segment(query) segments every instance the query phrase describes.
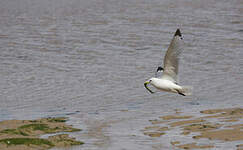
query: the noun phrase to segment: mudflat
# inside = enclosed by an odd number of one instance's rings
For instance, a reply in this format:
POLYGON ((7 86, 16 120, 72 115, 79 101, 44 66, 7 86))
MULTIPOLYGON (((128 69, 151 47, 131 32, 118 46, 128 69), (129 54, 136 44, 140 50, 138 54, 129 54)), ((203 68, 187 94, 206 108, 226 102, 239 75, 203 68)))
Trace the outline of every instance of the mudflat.
MULTIPOLYGON (((212 109, 200 111, 197 116, 184 116, 175 112, 175 115, 164 116, 160 116, 159 119, 156 119, 156 127, 153 120, 151 122, 152 126, 145 127, 143 131, 145 135, 155 138, 163 138, 164 135, 178 132, 182 136, 192 138, 188 142, 176 140, 170 142, 172 146, 184 149, 204 149, 213 148, 217 142, 216 140, 220 140, 224 142, 235 141, 243 141, 243 130, 242 132, 243 125, 241 121, 239 120, 243 118, 243 108, 228 108, 224 109, 212 109), (198 141, 203 138, 210 140, 210 144, 206 144, 198 141)), ((242 144, 236 144, 236 149, 242 149, 242 144)))
POLYGON ((26 150, 43 149, 43 150, 52 148, 53 147, 66 147, 74 145, 81 145, 85 143, 78 141, 77 141, 73 138, 68 136, 68 134, 59 134, 57 133, 64 132, 74 132, 81 131, 81 129, 74 128, 70 125, 68 125, 65 123, 67 119, 68 118, 61 117, 57 118, 45 118, 34 120, 9 120, 1 121, 0 124, 0 146, 2 150, 26 150), (51 133, 55 134, 46 138, 40 138, 41 135, 48 134, 53 134, 51 133))

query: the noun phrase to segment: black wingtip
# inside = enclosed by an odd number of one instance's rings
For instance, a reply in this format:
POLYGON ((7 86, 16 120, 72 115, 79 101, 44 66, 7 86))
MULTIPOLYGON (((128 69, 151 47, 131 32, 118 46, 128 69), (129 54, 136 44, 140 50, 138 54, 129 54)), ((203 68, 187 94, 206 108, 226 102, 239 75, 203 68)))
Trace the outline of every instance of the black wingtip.
POLYGON ((181 29, 177 29, 174 36, 178 36, 177 35, 181 37, 182 36, 180 30, 181 29))

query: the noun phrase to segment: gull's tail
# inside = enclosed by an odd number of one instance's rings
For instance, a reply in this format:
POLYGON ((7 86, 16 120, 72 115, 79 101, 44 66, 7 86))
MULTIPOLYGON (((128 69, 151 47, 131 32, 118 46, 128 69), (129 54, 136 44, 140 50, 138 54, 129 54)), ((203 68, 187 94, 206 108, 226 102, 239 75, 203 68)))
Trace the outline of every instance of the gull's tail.
POLYGON ((185 96, 192 95, 193 88, 190 86, 182 86, 182 89, 178 91, 181 93, 185 96))

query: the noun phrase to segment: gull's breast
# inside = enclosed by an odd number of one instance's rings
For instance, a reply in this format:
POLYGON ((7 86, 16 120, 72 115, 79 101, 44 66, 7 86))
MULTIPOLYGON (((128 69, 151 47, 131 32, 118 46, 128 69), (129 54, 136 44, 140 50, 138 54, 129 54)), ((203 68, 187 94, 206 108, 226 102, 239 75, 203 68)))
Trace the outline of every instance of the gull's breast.
POLYGON ((154 87, 160 90, 164 91, 177 93, 177 90, 180 90, 181 88, 182 87, 169 80, 161 79, 159 79, 157 80, 153 83, 152 84, 154 87))

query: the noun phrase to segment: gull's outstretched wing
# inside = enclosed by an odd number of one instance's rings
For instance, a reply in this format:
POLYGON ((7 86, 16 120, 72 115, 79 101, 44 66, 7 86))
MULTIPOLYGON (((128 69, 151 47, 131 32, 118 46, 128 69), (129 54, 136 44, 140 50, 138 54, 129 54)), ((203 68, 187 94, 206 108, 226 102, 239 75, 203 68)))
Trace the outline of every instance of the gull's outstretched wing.
POLYGON ((177 29, 172 40, 166 53, 164 59, 164 68, 163 75, 160 77, 169 80, 170 80, 176 83, 177 82, 178 66, 179 60, 179 56, 182 50, 182 38, 181 33, 179 29, 177 29))

